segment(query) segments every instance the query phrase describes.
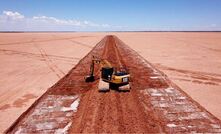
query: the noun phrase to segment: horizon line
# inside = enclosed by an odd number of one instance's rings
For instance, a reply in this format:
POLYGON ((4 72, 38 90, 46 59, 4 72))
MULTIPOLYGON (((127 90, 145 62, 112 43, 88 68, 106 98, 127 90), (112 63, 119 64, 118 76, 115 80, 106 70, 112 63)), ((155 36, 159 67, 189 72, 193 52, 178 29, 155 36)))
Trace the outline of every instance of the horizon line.
POLYGON ((52 33, 54 32, 59 33, 66 32, 64 33, 79 32, 221 32, 221 30, 209 31, 211 30, 206 31, 208 30, 201 31, 193 30, 195 31, 188 30, 184 31, 186 30, 182 31, 176 30, 170 30, 172 31, 168 30, 161 30, 147 31, 149 30, 145 31, 147 30, 141 31, 135 31, 137 30, 133 31, 129 31, 125 30, 126 31, 0 31, 0 33, 52 33))

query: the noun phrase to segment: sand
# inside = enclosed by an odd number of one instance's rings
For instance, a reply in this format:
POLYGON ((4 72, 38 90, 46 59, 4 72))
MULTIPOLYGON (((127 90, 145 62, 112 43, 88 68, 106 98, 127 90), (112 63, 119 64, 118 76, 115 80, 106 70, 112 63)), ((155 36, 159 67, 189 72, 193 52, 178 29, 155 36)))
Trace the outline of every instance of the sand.
POLYGON ((84 56, 89 52, 96 43, 100 41, 102 37, 107 34, 115 34, 128 45, 153 64, 159 69, 168 75, 168 77, 211 113, 221 119, 221 100, 219 98, 221 83, 221 62, 219 59, 221 56, 221 45, 218 44, 221 42, 221 33, 2 33, 0 36, 0 69, 1 67, 0 82, 0 132, 4 131, 23 112, 39 97, 50 87, 63 76, 84 56))

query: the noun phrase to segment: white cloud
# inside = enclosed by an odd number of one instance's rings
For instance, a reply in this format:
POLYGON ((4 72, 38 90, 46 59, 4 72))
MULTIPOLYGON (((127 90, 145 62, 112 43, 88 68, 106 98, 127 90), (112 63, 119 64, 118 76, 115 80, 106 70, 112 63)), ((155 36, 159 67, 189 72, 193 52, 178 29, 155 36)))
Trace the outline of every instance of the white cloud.
POLYGON ((102 27, 110 27, 110 25, 108 24, 102 24, 102 27))
POLYGON ((81 21, 73 20, 66 20, 58 19, 54 17, 40 16, 35 16, 31 18, 33 19, 31 20, 35 21, 48 23, 62 25, 66 25, 81 26, 83 23, 81 21))
POLYGON ((216 24, 215 23, 191 26, 185 25, 176 26, 170 25, 156 26, 158 25, 142 26, 144 25, 138 26, 116 26, 108 24, 101 24, 97 23, 87 20, 65 19, 62 19, 49 16, 37 16, 27 17, 24 15, 18 12, 10 11, 3 11, 0 15, 0 31, 122 31, 126 30, 133 31, 143 31, 148 30, 146 31, 171 30, 180 31, 184 30, 197 31, 203 30, 210 31, 215 30, 213 31, 221 30, 221 25, 220 23, 216 24))
POLYGON ((7 11, 3 11, 3 15, 8 18, 11 19, 16 20, 20 19, 18 20, 23 19, 24 19, 24 15, 21 14, 17 12, 7 11))
POLYGON ((64 25, 76 26, 83 27, 98 27, 103 26, 103 24, 99 25, 101 24, 98 24, 88 21, 85 20, 85 21, 72 20, 70 20, 58 19, 54 17, 40 16, 34 16, 32 19, 35 21, 49 23, 51 24, 64 25))
POLYGON ((100 24, 96 23, 86 20, 82 21, 73 19, 66 20, 68 19, 59 19, 54 17, 44 16, 40 16, 26 17, 20 13, 19 12, 7 11, 3 11, 1 15, 0 16, 0 31, 15 31, 19 30, 24 31, 64 31, 73 31, 71 30, 81 31, 86 30, 84 31, 90 30, 88 31, 95 30, 105 30, 113 28, 117 28, 117 27, 109 25, 110 24, 100 24))

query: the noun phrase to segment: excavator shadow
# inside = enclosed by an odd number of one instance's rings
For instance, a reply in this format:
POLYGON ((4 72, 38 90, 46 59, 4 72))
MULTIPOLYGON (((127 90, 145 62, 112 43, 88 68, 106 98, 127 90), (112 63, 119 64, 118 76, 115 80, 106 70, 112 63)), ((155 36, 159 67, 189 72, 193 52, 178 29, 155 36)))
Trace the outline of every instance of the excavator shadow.
POLYGON ((99 93, 109 93, 110 91, 111 90, 112 90, 119 93, 127 93, 131 91, 129 90, 123 90, 115 89, 111 89, 109 90, 98 90, 99 93))
POLYGON ((130 92, 130 88, 131 90, 130 85, 130 84, 125 85, 117 86, 114 84, 110 84, 110 89, 115 91, 116 92, 122 93, 129 92, 130 92))
POLYGON ((126 93, 131 91, 129 90, 121 90, 117 89, 113 91, 115 91, 121 93, 126 93))

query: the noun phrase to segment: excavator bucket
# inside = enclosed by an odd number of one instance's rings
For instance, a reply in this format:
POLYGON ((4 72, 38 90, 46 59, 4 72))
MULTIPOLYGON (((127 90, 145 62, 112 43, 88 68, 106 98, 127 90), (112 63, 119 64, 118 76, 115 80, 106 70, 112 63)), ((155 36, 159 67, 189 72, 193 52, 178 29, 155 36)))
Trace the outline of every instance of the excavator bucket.
POLYGON ((95 77, 92 75, 87 76, 85 78, 85 82, 91 82, 95 81, 95 77))

